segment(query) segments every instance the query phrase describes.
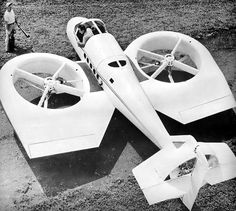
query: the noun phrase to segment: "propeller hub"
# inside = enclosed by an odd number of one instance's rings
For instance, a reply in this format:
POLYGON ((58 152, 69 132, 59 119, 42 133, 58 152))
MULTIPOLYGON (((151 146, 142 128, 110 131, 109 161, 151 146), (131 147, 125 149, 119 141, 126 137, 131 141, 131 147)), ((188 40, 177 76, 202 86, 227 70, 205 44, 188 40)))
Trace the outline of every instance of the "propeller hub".
POLYGON ((172 54, 166 54, 164 57, 164 59, 167 64, 167 66, 173 66, 173 62, 175 58, 174 57, 172 54))
POLYGON ((55 80, 51 77, 47 77, 46 79, 45 77, 44 84, 44 88, 49 87, 49 90, 50 92, 55 91, 55 86, 58 82, 59 81, 55 80))

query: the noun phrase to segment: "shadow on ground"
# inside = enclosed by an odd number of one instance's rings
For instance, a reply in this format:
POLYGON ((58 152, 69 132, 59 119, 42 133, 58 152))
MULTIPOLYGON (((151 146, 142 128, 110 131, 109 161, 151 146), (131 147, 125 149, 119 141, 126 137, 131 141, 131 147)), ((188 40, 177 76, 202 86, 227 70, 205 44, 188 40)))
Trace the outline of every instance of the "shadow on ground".
POLYGON ((14 51, 10 52, 11 53, 16 55, 17 56, 28 53, 30 53, 34 52, 32 45, 31 47, 26 47, 16 46, 14 51))
MULTIPOLYGON (((47 196, 53 196, 58 194, 59 192, 85 184, 103 177, 109 174, 114 166, 126 145, 128 141, 144 161, 159 150, 154 144, 150 141, 133 125, 118 111, 116 109, 99 148, 80 151, 40 158, 30 160, 27 155, 18 139, 17 142, 23 154, 47 196)), ((236 126, 236 120, 234 111, 232 109, 203 119, 187 125, 183 125, 164 115, 159 113, 158 114, 171 135, 177 135, 192 134, 198 141, 209 142, 218 142, 229 139, 236 136, 236 132, 234 129, 236 126)))
POLYGON ((52 196, 62 191, 79 186, 98 179, 105 176, 109 174, 119 157, 123 150, 126 145, 127 141, 125 138, 125 132, 121 129, 126 127, 126 123, 130 123, 117 111, 114 112, 110 125, 105 134, 102 142, 99 148, 92 149, 62 154, 46 157, 34 159, 30 160, 18 139, 17 138, 17 143, 21 150, 28 163, 42 187, 44 191, 47 196, 52 196))
POLYGON ((181 124, 178 122, 160 113, 158 113, 163 123, 171 135, 182 135, 189 134, 195 137, 197 141, 206 142, 217 142, 231 139, 231 138, 236 136, 236 115, 233 109, 230 109, 219 113, 185 125, 181 124))

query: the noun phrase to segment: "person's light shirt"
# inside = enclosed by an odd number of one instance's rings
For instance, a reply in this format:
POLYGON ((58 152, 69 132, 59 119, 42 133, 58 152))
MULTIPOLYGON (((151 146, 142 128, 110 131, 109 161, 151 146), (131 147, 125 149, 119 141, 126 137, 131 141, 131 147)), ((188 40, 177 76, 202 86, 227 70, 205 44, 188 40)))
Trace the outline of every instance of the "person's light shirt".
POLYGON ((12 8, 10 12, 6 10, 4 16, 4 20, 5 20, 7 24, 11 24, 15 22, 15 14, 13 10, 12 11, 12 8))
POLYGON ((86 43, 88 39, 94 35, 91 29, 89 28, 87 28, 84 35, 83 40, 84 45, 86 43))

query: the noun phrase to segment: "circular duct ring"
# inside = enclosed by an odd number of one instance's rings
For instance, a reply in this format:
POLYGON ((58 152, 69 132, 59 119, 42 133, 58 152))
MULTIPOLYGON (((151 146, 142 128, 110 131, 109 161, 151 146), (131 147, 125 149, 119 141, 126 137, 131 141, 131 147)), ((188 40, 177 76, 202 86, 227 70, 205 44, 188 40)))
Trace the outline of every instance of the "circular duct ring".
POLYGON ((160 32, 155 32, 144 35, 133 41, 130 45, 126 50, 127 55, 133 60, 136 65, 138 69, 146 78, 151 79, 155 79, 160 81, 173 83, 186 81, 192 78, 199 73, 199 68, 196 66, 199 66, 198 56, 197 41, 190 37, 186 35, 180 33, 165 31, 160 32))
POLYGON ((72 61, 63 57, 51 54, 43 53, 34 53, 20 56, 8 62, 12 63, 11 68, 12 85, 20 96, 25 100, 38 106, 44 108, 48 109, 52 109, 63 108, 71 106, 79 102, 85 93, 89 92, 90 90, 89 82, 83 71, 79 65, 72 61))

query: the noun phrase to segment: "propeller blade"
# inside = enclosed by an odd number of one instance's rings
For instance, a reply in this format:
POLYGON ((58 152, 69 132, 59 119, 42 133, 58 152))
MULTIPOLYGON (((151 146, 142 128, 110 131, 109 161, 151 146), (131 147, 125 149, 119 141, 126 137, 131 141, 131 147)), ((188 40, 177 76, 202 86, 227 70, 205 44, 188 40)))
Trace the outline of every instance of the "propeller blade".
POLYGON ((39 87, 40 86, 37 86, 33 83, 29 82, 31 81, 25 80, 27 84, 28 84, 33 87, 42 91, 44 91, 44 89, 39 87))
POLYGON ((65 62, 63 63, 62 64, 59 68, 54 74, 52 77, 53 80, 55 80, 58 76, 61 70, 65 67, 66 63, 65 62))
POLYGON ((44 91, 42 96, 41 96, 40 100, 38 104, 39 107, 41 107, 43 103, 44 102, 47 95, 49 91, 50 87, 48 86, 47 86, 44 91))
POLYGON ((193 75, 196 75, 197 74, 199 70, 195 68, 185 64, 176 60, 173 61, 173 66, 179 69, 189 73, 193 75))
POLYGON ((162 61, 164 58, 165 57, 159 54, 155 53, 142 49, 138 49, 139 52, 144 56, 148 58, 160 61, 162 61))
POLYGON ((44 104, 44 108, 48 108, 48 102, 49 98, 48 95, 45 99, 44 104))
POLYGON ((77 80, 71 80, 65 81, 68 83, 74 83, 84 81, 81 79, 77 80))
POLYGON ((19 77, 24 79, 30 82, 34 83, 43 87, 44 85, 44 79, 38 76, 28 72, 19 68, 16 68, 16 73, 19 77))
POLYGON ((168 77, 171 83, 175 83, 171 74, 168 74, 168 77))
POLYGON ((167 66, 167 62, 164 61, 161 65, 151 76, 152 78, 156 78, 167 66))
POLYGON ((56 84, 55 87, 54 87, 57 93, 65 93, 80 97, 82 97, 84 93, 84 91, 80 90, 80 89, 65 85, 61 84, 56 84))
POLYGON ((171 53, 171 55, 174 55, 181 42, 182 39, 180 37, 177 43, 171 53))

